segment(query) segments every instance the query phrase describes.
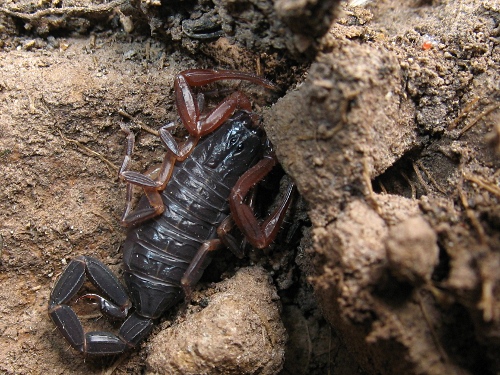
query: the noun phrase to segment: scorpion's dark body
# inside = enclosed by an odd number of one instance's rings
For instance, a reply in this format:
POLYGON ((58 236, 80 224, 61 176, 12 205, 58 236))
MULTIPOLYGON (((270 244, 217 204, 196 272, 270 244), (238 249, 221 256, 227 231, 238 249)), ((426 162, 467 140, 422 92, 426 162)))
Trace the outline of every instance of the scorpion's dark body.
MULTIPOLYGON (((229 205, 228 198, 232 188, 240 176, 254 164, 262 153, 261 141, 254 131, 250 130, 251 118, 246 112, 238 112, 235 116, 214 133, 206 137, 186 160, 176 164, 167 188, 161 193, 165 210, 161 215, 130 230, 124 245, 124 277, 132 300, 138 314, 148 318, 156 318, 183 297, 181 279, 203 242, 217 237, 216 229, 229 214, 229 205), (221 145, 229 146, 230 142, 235 142, 231 149, 222 150, 221 145), (238 145, 248 143, 241 152, 236 152, 238 145)), ((199 278, 210 261, 208 257, 199 270, 199 278)), ((138 208, 148 204, 147 198, 143 197, 138 208)))
MULTIPOLYGON (((153 326, 153 321, 184 297, 185 286, 181 284, 184 277, 189 274, 189 286, 196 284, 211 260, 209 251, 200 263, 194 261, 202 245, 218 236, 217 229, 230 213, 228 198, 232 189, 240 177, 259 160, 267 145, 261 138, 260 129, 255 127, 251 115, 245 111, 238 111, 218 129, 205 137, 184 161, 176 163, 166 189, 160 193, 165 209, 161 214, 130 229, 123 247, 124 278, 128 295, 107 267, 95 258, 84 256, 75 258, 61 275, 52 292, 49 303, 49 314, 73 348, 84 353, 102 355, 117 354, 135 346, 149 334, 153 326), (108 332, 85 332, 77 316, 68 304, 84 283, 85 274, 106 298, 92 294, 86 296, 99 302, 101 311, 112 318, 127 318, 121 327, 118 335, 108 332), (132 305, 136 309, 128 316, 128 310, 132 305), (186 272, 194 262, 197 266, 186 272)), ((144 195, 135 210, 140 210, 150 204, 144 195)))
POLYGON ((134 347, 150 333, 155 320, 184 296, 188 302, 192 288, 199 280, 210 261, 212 251, 224 245, 240 257, 243 253, 229 231, 234 224, 241 230, 246 240, 255 248, 263 248, 273 241, 283 221, 295 187, 290 184, 281 204, 260 222, 255 216, 247 197, 252 188, 270 172, 276 163, 274 152, 261 127, 255 121, 250 101, 241 91, 233 92, 206 115, 202 114, 191 88, 226 79, 246 80, 273 89, 273 84, 262 78, 244 72, 207 70, 182 71, 176 78, 174 86, 179 117, 190 135, 180 146, 170 133, 171 124, 164 125, 158 133, 167 150, 163 163, 155 179, 128 169, 135 137, 128 128, 122 128, 127 134, 127 147, 119 176, 127 182, 127 204, 122 220, 123 224, 130 227, 123 249, 125 289, 107 266, 91 256, 78 256, 70 262, 57 281, 50 295, 48 313, 60 332, 74 349, 88 355, 116 355, 134 347), (70 304, 84 284, 87 279, 97 288, 98 294, 86 294, 81 297, 97 302, 102 313, 113 319, 125 319, 117 334, 110 332, 86 332, 70 304), (135 210, 131 212, 132 186, 142 187, 145 193, 135 210))

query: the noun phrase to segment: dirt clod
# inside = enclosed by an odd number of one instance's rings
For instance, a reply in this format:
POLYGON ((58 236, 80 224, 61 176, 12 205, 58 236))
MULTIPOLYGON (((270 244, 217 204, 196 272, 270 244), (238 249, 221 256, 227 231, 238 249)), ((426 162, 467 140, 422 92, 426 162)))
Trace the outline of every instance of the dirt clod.
MULTIPOLYGON (((175 367, 206 373, 231 372, 266 369, 267 373, 296 374, 498 374, 500 370, 500 175, 499 142, 500 104, 500 0, 466 0, 341 2, 332 0, 72 1, 0 1, 0 219, 0 372, 8 374, 87 373, 137 374, 175 367), (229 68, 255 72, 277 82, 281 90, 270 92, 235 82, 221 88, 249 92, 283 168, 300 192, 282 235, 267 251, 251 250, 243 261, 219 254, 206 273, 185 318, 175 309, 165 314, 150 337, 136 349, 118 358, 86 360, 69 348, 47 316, 47 301, 53 283, 70 259, 80 254, 98 257, 119 275, 124 232, 118 224, 123 208, 125 189, 115 176, 123 158, 124 137, 119 124, 124 122, 138 134, 132 169, 142 172, 157 167, 165 152, 160 140, 144 130, 178 120, 172 85, 175 74, 189 68, 229 68), (228 297, 234 271, 243 267, 247 282, 239 286, 255 285, 261 292, 252 301, 239 290, 228 297), (248 265, 259 265, 271 276, 283 307, 281 316, 290 334, 283 365, 283 336, 273 289, 260 269, 248 265), (252 349, 251 361, 236 344, 225 352, 220 348, 228 339, 252 349), (185 347, 206 349, 204 359, 193 350, 179 360, 185 347), (210 344, 204 329, 212 322, 216 323, 210 344), (220 335, 222 328, 236 336, 220 335)), ((84 327, 107 325, 103 319, 83 315, 84 327)))
POLYGON ((270 283, 268 274, 259 267, 240 269, 234 277, 216 285, 217 293, 208 301, 208 306, 199 312, 187 315, 184 321, 162 330, 149 344, 147 348, 149 353, 147 361, 149 374, 200 374, 204 373, 217 374, 276 374, 283 366, 286 337, 285 331, 279 315, 278 298, 276 291, 270 283))
POLYGON ((413 284, 417 284, 430 281, 431 276, 434 269, 438 263, 439 250, 437 244, 437 238, 436 234, 425 220, 421 217, 415 217, 407 220, 395 226, 391 227, 386 241, 387 255, 389 266, 396 277, 401 281, 405 281, 413 284))

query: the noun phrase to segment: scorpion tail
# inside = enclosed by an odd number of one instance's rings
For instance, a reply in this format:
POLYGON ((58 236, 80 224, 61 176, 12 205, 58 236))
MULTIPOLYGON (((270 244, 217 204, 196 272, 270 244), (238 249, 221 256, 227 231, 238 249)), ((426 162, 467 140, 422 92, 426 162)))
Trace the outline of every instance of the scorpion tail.
POLYGON ((113 355, 120 354, 129 349, 136 347, 143 339, 149 335, 153 327, 153 319, 142 317, 136 313, 132 313, 123 324, 120 329, 118 336, 110 332, 90 332, 85 335, 84 354, 89 355, 113 355))
POLYGON ((117 279, 105 265, 96 259, 89 257, 78 257, 70 262, 59 278, 51 294, 49 302, 49 315, 60 332, 74 349, 86 355, 108 355, 119 354, 135 346, 149 334, 153 326, 153 320, 134 313, 128 317, 122 325, 118 335, 108 332, 97 331, 85 333, 81 321, 71 307, 68 305, 83 285, 86 277, 104 294, 111 300, 92 294, 81 297, 94 300, 99 303, 101 311, 106 315, 113 318, 124 318, 127 314, 130 302, 126 293, 117 279))
POLYGON ((118 355, 134 347, 146 337, 151 332, 153 325, 153 320, 148 318, 144 318, 134 313, 125 321, 120 329, 119 336, 109 332, 98 331, 85 333, 80 321, 74 311, 68 305, 59 305, 52 309, 49 314, 61 333, 66 339, 69 344, 76 350, 86 355, 96 356, 103 355, 118 355))

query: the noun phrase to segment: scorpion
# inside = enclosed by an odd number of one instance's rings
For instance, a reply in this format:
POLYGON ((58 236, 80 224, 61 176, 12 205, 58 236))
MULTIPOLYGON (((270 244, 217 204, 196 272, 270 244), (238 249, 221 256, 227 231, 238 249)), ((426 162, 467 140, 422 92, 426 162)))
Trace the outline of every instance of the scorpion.
POLYGON ((179 116, 188 133, 186 141, 178 142, 171 132, 176 124, 170 123, 159 128, 159 136, 167 151, 156 176, 131 171, 129 166, 134 146, 135 135, 127 126, 121 126, 126 134, 126 153, 118 175, 126 182, 126 207, 120 222, 129 229, 123 247, 123 277, 126 288, 103 262, 89 256, 79 256, 70 261, 56 282, 49 298, 48 312, 56 327, 72 348, 85 355, 117 355, 135 347, 150 334, 155 322, 166 311, 183 299, 189 302, 193 288, 210 262, 214 251, 224 246, 241 258, 245 254, 231 230, 236 225, 250 244, 259 250, 267 247, 276 237, 296 189, 291 181, 280 203, 265 219, 259 220, 253 212, 252 189, 278 164, 271 142, 267 138, 257 115, 253 113, 250 99, 239 90, 227 96, 210 111, 203 111, 203 94, 196 96, 193 89, 222 80, 244 80, 271 89, 276 88, 272 82, 250 73, 229 70, 191 69, 179 73, 174 80, 175 101, 179 116), (78 298, 90 299, 106 318, 124 320, 117 334, 105 331, 85 332, 82 324, 71 305, 87 278, 99 294, 89 293, 78 298), (134 209, 132 201, 134 185, 140 187, 144 193, 134 209))

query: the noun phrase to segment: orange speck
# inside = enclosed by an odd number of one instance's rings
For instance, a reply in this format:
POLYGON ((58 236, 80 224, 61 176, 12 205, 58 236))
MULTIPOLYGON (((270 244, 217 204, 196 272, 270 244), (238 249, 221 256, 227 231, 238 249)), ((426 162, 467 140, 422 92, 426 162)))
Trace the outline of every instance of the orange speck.
POLYGON ((426 41, 422 43, 422 49, 424 50, 428 50, 432 48, 433 47, 433 43, 430 41, 426 41))

